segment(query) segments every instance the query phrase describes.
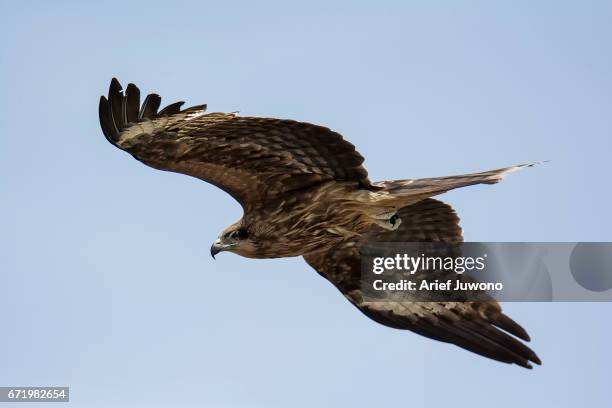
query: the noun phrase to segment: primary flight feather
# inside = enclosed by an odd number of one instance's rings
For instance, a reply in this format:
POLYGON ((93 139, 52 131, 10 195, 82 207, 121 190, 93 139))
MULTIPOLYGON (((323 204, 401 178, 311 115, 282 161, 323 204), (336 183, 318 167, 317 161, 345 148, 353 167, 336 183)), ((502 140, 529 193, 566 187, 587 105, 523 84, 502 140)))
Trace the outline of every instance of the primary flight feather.
POLYGON ((291 120, 240 116, 234 113, 206 113, 206 104, 182 109, 183 102, 173 103, 160 110, 161 97, 151 93, 140 104, 140 90, 130 83, 124 92, 118 80, 112 79, 107 97, 100 97, 99 113, 102 130, 108 141, 153 168, 186 174, 204 180, 226 191, 240 203, 244 212, 242 218, 225 229, 211 246, 211 255, 227 250, 249 258, 269 258, 303 256, 307 263, 339 289, 345 297, 371 319, 391 327, 410 330, 431 338, 454 344, 489 358, 530 368, 532 363, 541 364, 537 355, 516 338, 528 341, 529 337, 523 328, 504 314, 499 304, 492 299, 468 302, 445 301, 426 302, 408 299, 391 302, 367 302, 361 294, 361 247, 370 242, 440 242, 454 244, 462 242, 462 233, 457 215, 451 207, 430 197, 464 186, 497 183, 508 173, 530 164, 464 175, 423 179, 371 182, 363 165, 364 157, 339 134, 325 127, 291 120))

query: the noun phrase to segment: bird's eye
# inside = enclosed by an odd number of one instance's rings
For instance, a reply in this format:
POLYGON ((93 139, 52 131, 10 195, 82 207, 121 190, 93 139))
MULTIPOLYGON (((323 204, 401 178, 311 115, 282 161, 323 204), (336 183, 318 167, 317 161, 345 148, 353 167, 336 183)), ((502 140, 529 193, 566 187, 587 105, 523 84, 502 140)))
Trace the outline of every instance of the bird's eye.
POLYGON ((246 229, 244 228, 240 228, 230 233, 229 238, 233 240, 242 240, 247 238, 248 234, 246 229))

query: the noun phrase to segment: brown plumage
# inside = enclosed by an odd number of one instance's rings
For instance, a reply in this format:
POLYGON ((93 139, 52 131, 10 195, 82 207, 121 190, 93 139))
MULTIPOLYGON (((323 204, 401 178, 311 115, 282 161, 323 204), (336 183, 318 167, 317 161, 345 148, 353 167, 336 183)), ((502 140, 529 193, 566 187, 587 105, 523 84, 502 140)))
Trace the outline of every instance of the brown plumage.
POLYGON ((241 117, 233 113, 205 113, 206 104, 182 109, 183 102, 174 103, 159 111, 161 99, 157 94, 149 94, 140 107, 140 90, 130 83, 124 94, 118 80, 112 79, 108 97, 101 96, 99 110, 101 127, 108 141, 151 167, 197 177, 226 191, 243 206, 244 216, 222 232, 211 248, 211 255, 225 250, 253 258, 300 256, 341 291, 352 303, 373 320, 391 327, 410 330, 435 339, 451 343, 490 358, 531 368, 530 362, 541 363, 535 353, 514 337, 529 341, 528 335, 519 325, 503 314, 499 305, 493 299, 479 302, 427 302, 409 301, 393 302, 367 302, 361 294, 361 247, 368 242, 438 242, 457 243, 462 241, 459 219, 450 206, 429 198, 455 188, 471 185, 497 183, 506 174, 531 164, 465 175, 424 179, 371 182, 363 165, 364 158, 339 134, 325 127, 284 119, 241 117))

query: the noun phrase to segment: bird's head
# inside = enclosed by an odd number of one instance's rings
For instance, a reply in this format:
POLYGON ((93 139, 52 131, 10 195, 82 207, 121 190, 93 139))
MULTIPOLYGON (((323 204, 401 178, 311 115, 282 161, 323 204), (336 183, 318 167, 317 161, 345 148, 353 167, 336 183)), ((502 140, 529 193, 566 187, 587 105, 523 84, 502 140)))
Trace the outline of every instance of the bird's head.
POLYGON ((241 220, 223 230, 211 247, 210 251, 213 258, 220 252, 225 251, 233 252, 246 257, 252 257, 255 252, 255 247, 249 234, 248 230, 241 220))

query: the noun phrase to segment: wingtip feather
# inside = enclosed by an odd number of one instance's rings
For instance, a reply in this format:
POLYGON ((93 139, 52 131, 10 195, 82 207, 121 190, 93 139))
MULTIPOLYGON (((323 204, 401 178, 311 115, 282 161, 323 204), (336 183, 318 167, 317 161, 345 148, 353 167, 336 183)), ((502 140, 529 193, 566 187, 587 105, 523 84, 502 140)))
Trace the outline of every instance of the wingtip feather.
POLYGON ((156 116, 160 105, 161 105, 161 96, 155 93, 150 93, 145 99, 140 110, 139 115, 138 114, 139 119, 150 118, 156 116))
POLYGON ((126 119, 126 123, 133 123, 137 121, 140 107, 140 91, 138 87, 131 82, 127 87, 125 92, 124 105, 124 110, 123 114, 125 119, 126 119))
POLYGON ((181 106, 186 102, 182 101, 178 101, 167 106, 160 111, 157 115, 159 116, 168 115, 172 115, 180 112, 181 110, 181 106))
POLYGON ((105 96, 101 96, 99 104, 99 117, 100 123, 103 133, 106 138, 111 144, 115 144, 118 139, 119 132, 114 123, 112 118, 112 114, 109 102, 105 96))

